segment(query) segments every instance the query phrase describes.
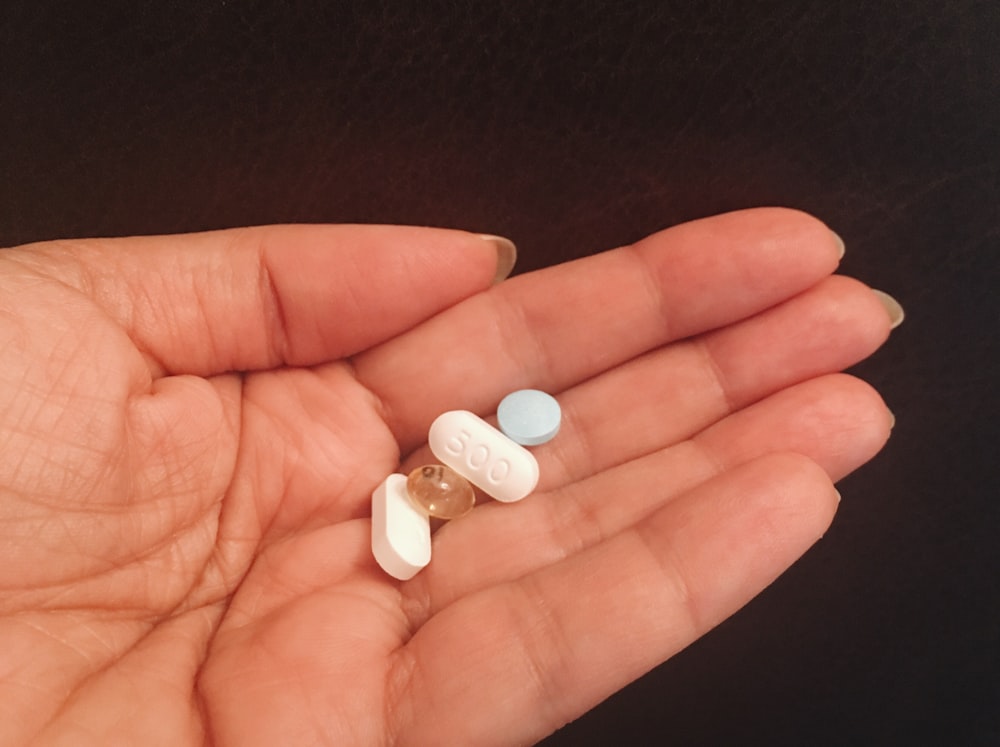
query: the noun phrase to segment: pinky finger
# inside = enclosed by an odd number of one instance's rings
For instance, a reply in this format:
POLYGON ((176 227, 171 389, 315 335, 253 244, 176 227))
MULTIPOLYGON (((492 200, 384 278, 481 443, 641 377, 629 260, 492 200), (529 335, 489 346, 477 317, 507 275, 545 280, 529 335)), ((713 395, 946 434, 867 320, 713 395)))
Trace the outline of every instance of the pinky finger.
POLYGON ((446 735, 451 743, 486 745, 532 743, 570 721, 700 637, 760 592, 814 543, 830 525, 839 498, 824 470, 803 456, 772 453, 703 484, 635 526, 586 551, 520 579, 479 592, 450 605, 428 621, 399 654, 395 693, 396 733, 408 743, 426 744, 446 735))

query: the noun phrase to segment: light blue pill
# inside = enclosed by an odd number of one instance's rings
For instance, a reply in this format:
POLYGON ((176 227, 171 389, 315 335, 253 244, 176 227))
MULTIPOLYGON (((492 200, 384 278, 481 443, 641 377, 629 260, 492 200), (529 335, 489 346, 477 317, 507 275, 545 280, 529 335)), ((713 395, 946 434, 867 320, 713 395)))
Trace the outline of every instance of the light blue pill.
POLYGON ((548 394, 538 390, 526 389, 513 392, 502 399, 498 407, 497 416, 500 430, 509 438, 519 444, 527 446, 540 445, 552 439, 558 432, 561 420, 561 409, 555 398, 548 394))

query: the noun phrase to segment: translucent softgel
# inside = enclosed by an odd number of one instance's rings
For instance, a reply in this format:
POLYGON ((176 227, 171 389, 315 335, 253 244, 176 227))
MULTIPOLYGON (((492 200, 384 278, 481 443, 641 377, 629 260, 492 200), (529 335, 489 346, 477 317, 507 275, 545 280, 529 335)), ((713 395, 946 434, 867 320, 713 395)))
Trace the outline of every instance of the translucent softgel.
POLYGON ((426 465, 415 469, 408 475, 406 485, 408 494, 411 501, 430 516, 443 519, 455 519, 471 511, 475 504, 475 494, 471 484, 451 468, 443 465, 426 465))

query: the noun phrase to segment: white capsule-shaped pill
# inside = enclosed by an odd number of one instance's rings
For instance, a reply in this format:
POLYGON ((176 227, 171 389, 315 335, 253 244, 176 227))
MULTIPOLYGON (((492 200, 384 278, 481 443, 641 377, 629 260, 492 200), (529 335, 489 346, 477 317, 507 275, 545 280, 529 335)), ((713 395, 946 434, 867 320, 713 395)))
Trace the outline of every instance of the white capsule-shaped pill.
POLYGON ((496 500, 504 502, 512 502, 520 500, 532 492, 538 483, 539 469, 535 456, 475 414, 462 410, 444 412, 431 425, 428 437, 429 446, 436 457, 496 500))
POLYGON ((428 516, 418 510, 408 498, 406 487, 407 476, 393 473, 389 475, 374 491, 372 497, 372 552, 379 565, 390 575, 400 580, 408 580, 428 564, 431 558, 431 545, 430 522, 428 516))

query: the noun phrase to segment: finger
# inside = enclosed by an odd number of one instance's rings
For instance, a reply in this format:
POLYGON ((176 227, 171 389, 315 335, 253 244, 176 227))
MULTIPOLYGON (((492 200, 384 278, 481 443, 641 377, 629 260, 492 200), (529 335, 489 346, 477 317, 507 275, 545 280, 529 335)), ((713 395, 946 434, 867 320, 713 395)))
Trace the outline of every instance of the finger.
POLYGON ((459 598, 501 582, 510 581, 585 550, 634 525, 682 494, 743 464, 775 452, 792 452, 805 455, 824 469, 834 482, 870 460, 886 444, 892 419, 879 394, 862 381, 841 373, 812 380, 782 391, 723 420, 689 440, 550 492, 538 493, 515 505, 490 503, 476 508, 471 514, 446 526, 434 536, 434 561, 403 588, 412 619, 425 619, 459 598))
POLYGON ((644 522, 580 554, 522 578, 461 599, 429 620, 400 652, 396 671, 403 672, 394 709, 397 730, 414 743, 431 743, 435 735, 448 734, 455 743, 472 744, 529 743, 546 735, 694 641, 759 593, 823 534, 832 518, 838 498, 825 473, 808 459, 793 455, 773 455, 728 472, 660 510, 644 522), (459 661, 464 676, 453 676, 459 661))
MULTIPOLYGON (((694 339, 667 346, 570 389, 559 396, 563 419, 558 439, 533 450, 540 466, 540 490, 551 490, 690 437, 726 415, 783 388, 807 379, 845 369, 872 354, 889 335, 890 320, 874 292, 853 279, 836 276, 825 279, 808 291, 754 317, 694 339)), ((437 460, 426 446, 417 450, 405 463, 403 471, 437 460)))
POLYGON ((508 268, 513 260, 513 246, 463 232, 428 228, 347 225, 343 226, 268 226, 197 234, 41 244, 13 250, 5 258, 33 267, 86 292, 126 329, 137 346, 162 373, 209 375, 227 371, 271 368, 282 364, 307 365, 351 354, 398 334, 450 305, 489 286, 498 272, 501 250, 508 268))
POLYGON ((822 223, 795 210, 761 209, 720 216, 671 228, 629 247, 519 277, 438 316, 411 332, 356 358, 359 379, 381 397, 393 429, 405 449, 424 441, 429 420, 444 410, 460 408, 489 413, 508 391, 529 386, 556 392, 665 343, 745 318, 807 289, 835 268, 840 253, 838 241, 822 223), (419 382, 420 397, 413 396, 414 382, 419 382))

